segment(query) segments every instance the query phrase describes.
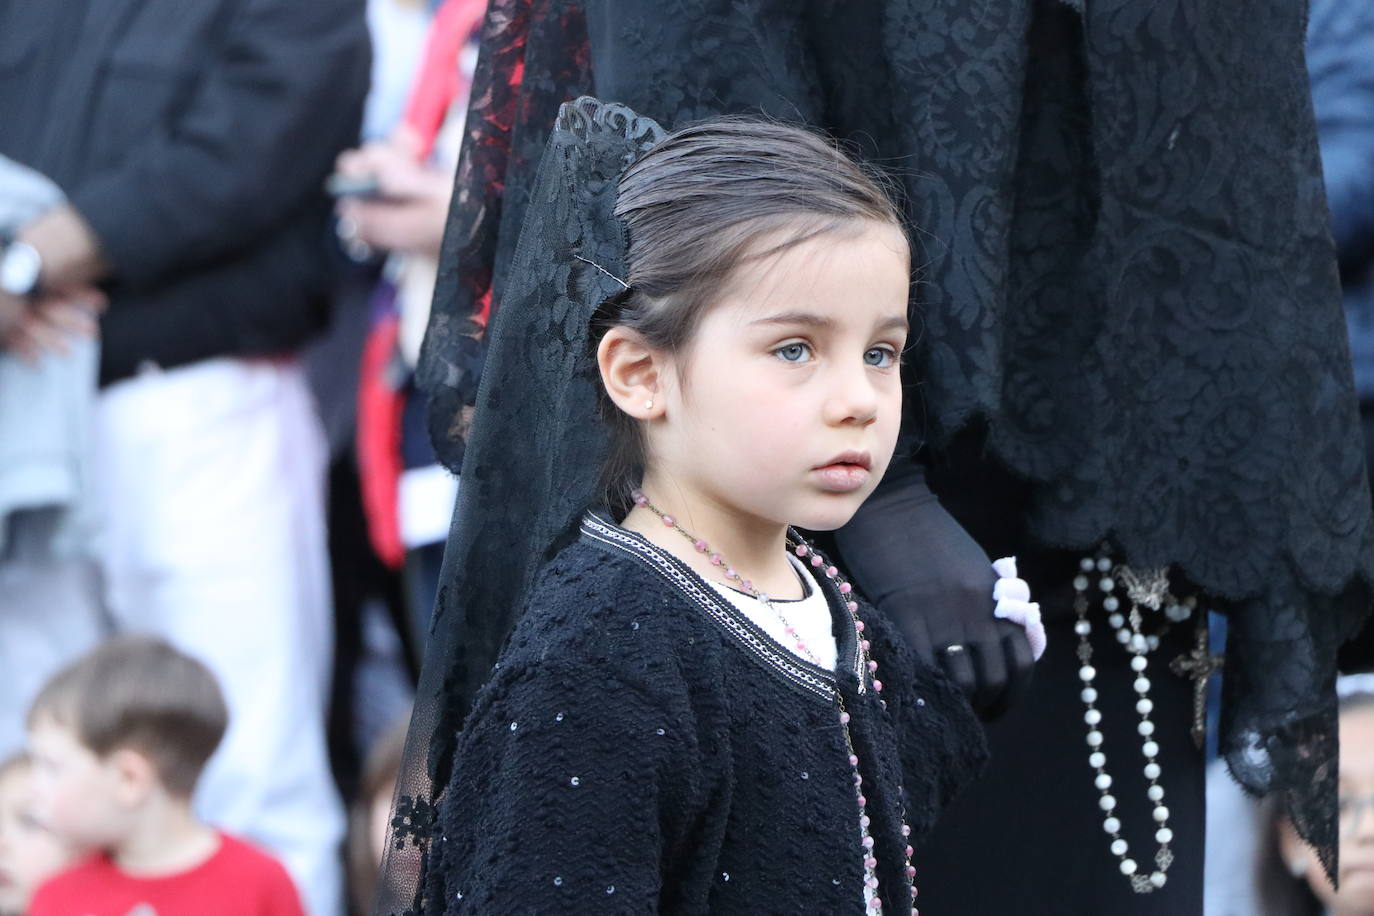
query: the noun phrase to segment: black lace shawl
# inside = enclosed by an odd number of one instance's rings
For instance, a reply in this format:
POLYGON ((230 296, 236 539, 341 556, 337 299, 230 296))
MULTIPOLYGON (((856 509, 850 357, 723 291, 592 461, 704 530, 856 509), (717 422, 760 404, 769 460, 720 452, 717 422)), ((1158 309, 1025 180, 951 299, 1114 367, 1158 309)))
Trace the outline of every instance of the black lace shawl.
POLYGON ((625 290, 619 278, 627 275, 625 229, 613 213, 620 172, 665 135, 657 123, 626 108, 586 98, 556 108, 552 132, 526 197, 530 202, 513 261, 513 282, 503 290, 510 306, 495 315, 489 356, 485 361, 462 484, 441 575, 440 590, 398 786, 398 802, 380 888, 379 913, 441 913, 446 910, 444 875, 428 867, 440 822, 436 802, 450 782, 458 732, 477 690, 485 682, 539 569, 578 536, 578 523, 594 499, 608 435, 598 416, 597 376, 590 322, 596 309, 625 290))
MULTIPOLYGON (((899 178, 921 245, 919 405, 929 441, 938 446, 975 417, 987 421, 991 456, 1034 483, 1033 530, 1046 546, 1087 547, 1109 539, 1133 566, 1170 566, 1231 614, 1221 745, 1234 775, 1252 793, 1281 792, 1299 830, 1332 862, 1335 845, 1335 649, 1364 618, 1374 566, 1370 502, 1305 70, 1303 5, 1276 0, 1094 0, 884 0, 859 4, 828 0, 491 0, 420 379, 433 396, 432 430, 442 459, 459 470, 484 350, 477 316, 488 302, 499 316, 527 209, 537 162, 560 102, 586 92, 626 103, 670 127, 709 114, 754 110, 811 123, 844 137, 899 178)), ((447 671, 447 709, 429 761, 441 786, 453 733, 471 694, 458 686, 484 677, 479 649, 456 672, 443 655, 487 606, 447 587, 438 600, 429 667, 447 671)), ((508 415, 521 396, 518 385, 493 390, 484 408, 508 415)), ((521 520, 492 517, 454 540, 489 536, 521 520)), ((546 360, 557 341, 530 339, 523 357, 546 360)), ((465 559, 450 545, 447 583, 465 559)), ((488 469, 464 466, 465 489, 488 469)))

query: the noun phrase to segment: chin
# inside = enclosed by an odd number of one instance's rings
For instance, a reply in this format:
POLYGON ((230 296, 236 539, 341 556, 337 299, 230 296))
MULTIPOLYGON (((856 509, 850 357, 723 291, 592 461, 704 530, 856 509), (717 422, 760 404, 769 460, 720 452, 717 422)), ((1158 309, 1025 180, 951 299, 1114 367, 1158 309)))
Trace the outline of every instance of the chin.
POLYGON ((869 494, 866 492, 859 496, 848 494, 832 496, 826 503, 810 507, 791 522, 794 526, 810 531, 831 531, 841 528, 851 520, 869 494))

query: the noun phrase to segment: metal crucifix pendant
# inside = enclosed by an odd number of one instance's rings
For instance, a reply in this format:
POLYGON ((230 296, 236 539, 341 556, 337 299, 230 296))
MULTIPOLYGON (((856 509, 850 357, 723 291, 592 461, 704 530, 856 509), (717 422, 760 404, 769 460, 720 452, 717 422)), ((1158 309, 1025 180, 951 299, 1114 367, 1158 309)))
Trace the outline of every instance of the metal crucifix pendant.
POLYGON ((1209 642, 1208 613, 1205 608, 1198 606, 1193 650, 1175 658, 1170 664, 1170 670, 1178 676, 1193 679, 1193 722, 1190 732, 1196 747, 1201 751, 1206 739, 1207 687, 1210 676, 1224 666, 1224 655, 1211 655, 1209 642))

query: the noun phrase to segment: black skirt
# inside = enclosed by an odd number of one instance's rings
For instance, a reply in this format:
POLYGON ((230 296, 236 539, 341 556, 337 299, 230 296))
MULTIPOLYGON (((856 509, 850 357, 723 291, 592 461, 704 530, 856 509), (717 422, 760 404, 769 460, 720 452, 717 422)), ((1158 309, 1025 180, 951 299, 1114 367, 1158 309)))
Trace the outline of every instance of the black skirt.
MULTIPOLYGON (((1174 857, 1163 888, 1149 894, 1136 894, 1111 853, 1086 742, 1076 637, 1071 620, 1055 620, 1048 625, 1049 645, 1027 694, 1003 718, 987 726, 992 759, 984 775, 949 808, 917 859, 922 911, 937 914, 1045 916, 1191 916, 1203 912, 1204 760, 1190 737, 1193 683, 1162 670, 1173 657, 1190 649, 1189 626, 1171 633, 1151 656, 1150 679, 1160 763, 1174 857)), ((1092 637, 1105 751, 1123 837, 1142 871, 1153 871, 1155 850, 1153 804, 1147 799, 1132 670, 1109 628, 1098 624, 1092 637)), ((1068 588, 1036 595, 1042 604, 1071 600, 1068 588)))

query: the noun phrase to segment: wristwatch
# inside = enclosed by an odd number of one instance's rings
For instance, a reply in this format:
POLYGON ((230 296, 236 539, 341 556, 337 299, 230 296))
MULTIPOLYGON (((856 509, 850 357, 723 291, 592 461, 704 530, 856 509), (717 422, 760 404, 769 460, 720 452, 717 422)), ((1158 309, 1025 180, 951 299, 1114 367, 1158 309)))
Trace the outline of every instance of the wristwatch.
POLYGON ((15 297, 30 298, 35 296, 39 290, 42 268, 42 257, 34 247, 22 241, 11 241, 0 254, 0 291, 15 297))

